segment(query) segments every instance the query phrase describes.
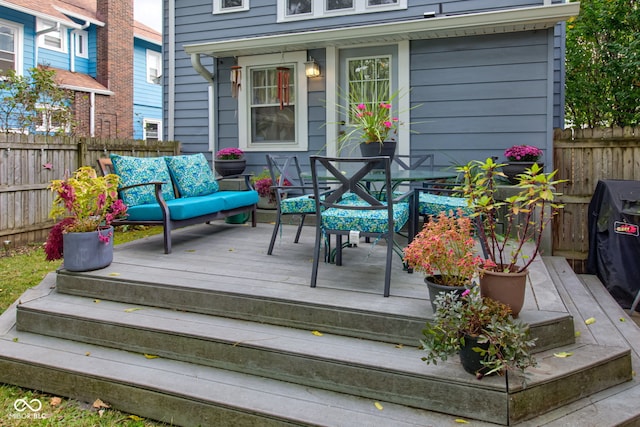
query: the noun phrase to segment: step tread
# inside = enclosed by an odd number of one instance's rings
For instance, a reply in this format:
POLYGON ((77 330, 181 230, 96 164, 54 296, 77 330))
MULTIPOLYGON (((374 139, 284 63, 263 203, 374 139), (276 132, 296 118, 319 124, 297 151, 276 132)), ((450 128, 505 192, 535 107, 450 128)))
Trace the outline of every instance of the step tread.
MULTIPOLYGON (((1 338, 6 341, 0 348, 0 366, 9 362, 38 366, 45 371, 63 371, 70 376, 70 385, 87 377, 101 378, 147 391, 219 405, 241 411, 248 411, 284 421, 281 409, 287 407, 287 421, 299 424, 340 426, 349 425, 357 418, 359 425, 416 426, 452 424, 453 416, 415 409, 381 401, 382 411, 375 406, 376 401, 255 376, 161 358, 147 359, 143 355, 60 339, 19 332, 19 342, 12 341, 11 334, 1 338)), ((46 385, 33 383, 29 377, 15 383, 24 387, 47 390, 46 385)), ((139 407, 138 415, 153 416, 153 405, 139 407)), ((473 421, 476 426, 491 426, 495 424, 473 421)), ((99 396, 108 403, 110 396, 99 396)))
MULTIPOLYGON (((312 360, 321 360, 337 364, 418 377, 435 378, 443 382, 462 382, 474 387, 504 391, 506 386, 502 377, 489 377, 480 382, 460 370, 456 358, 451 358, 451 362, 428 365, 421 361, 422 354, 418 348, 327 334, 316 336, 311 331, 225 318, 105 301, 52 293, 51 295, 22 304, 19 308, 18 320, 21 312, 35 312, 57 316, 68 317, 137 330, 145 329, 192 338, 199 341, 223 342, 233 347, 259 349, 265 351, 285 353, 312 360)), ((510 391, 514 392, 520 389, 564 377, 610 360, 626 356, 629 352, 628 347, 601 346, 588 343, 576 343, 536 354, 540 366, 528 370, 526 379, 510 377, 510 391), (554 354, 562 351, 574 353, 570 358, 558 358, 554 354)), ((139 351, 146 352, 152 351, 163 352, 161 348, 146 347, 140 339, 139 351)), ((113 333, 113 345, 120 345, 124 339, 123 333, 113 333)), ((56 325, 51 320, 44 320, 43 325, 56 325)), ((73 339, 73 334, 63 337, 73 339)))

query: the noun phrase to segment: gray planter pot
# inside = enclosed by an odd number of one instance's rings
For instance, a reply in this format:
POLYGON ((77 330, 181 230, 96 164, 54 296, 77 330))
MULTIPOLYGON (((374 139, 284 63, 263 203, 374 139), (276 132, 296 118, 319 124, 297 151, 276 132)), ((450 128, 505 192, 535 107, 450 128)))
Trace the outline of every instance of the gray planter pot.
POLYGON ((104 268, 111 264, 113 257, 113 226, 99 231, 89 232, 76 232, 63 234, 63 249, 64 269, 71 271, 89 271, 104 268), (109 242, 105 243, 99 239, 98 233, 104 236, 110 235, 109 242))

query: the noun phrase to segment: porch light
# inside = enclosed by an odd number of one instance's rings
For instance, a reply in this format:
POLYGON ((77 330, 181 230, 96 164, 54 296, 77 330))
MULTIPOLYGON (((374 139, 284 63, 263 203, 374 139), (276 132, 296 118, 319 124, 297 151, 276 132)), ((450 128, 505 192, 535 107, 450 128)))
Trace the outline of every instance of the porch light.
POLYGON ((320 75, 320 68, 319 66, 311 56, 309 62, 305 62, 305 71, 306 77, 311 78, 319 77, 320 75))

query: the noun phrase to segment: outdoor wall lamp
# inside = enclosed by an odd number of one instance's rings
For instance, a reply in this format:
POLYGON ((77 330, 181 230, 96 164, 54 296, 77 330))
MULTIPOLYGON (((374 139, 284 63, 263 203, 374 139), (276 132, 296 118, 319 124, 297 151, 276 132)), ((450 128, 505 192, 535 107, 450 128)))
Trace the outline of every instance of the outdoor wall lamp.
POLYGON ((306 77, 311 78, 319 77, 320 75, 320 68, 319 66, 311 56, 309 61, 305 62, 305 71, 306 77))

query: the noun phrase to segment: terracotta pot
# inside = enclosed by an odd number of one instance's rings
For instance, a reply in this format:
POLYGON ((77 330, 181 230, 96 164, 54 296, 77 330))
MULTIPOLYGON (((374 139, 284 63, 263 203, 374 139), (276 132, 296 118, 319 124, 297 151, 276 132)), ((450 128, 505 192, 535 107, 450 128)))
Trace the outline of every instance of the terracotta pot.
POLYGON ((510 272, 495 271, 480 269, 480 287, 481 295, 509 305, 512 311, 513 317, 517 317, 523 306, 524 302, 528 270, 518 273, 510 272))
POLYGON ((442 285, 435 282, 439 282, 440 275, 434 276, 427 276, 424 280, 427 286, 429 293, 429 297, 433 311, 436 311, 435 299, 439 294, 449 292, 456 292, 460 297, 467 288, 463 286, 456 286, 442 285))

